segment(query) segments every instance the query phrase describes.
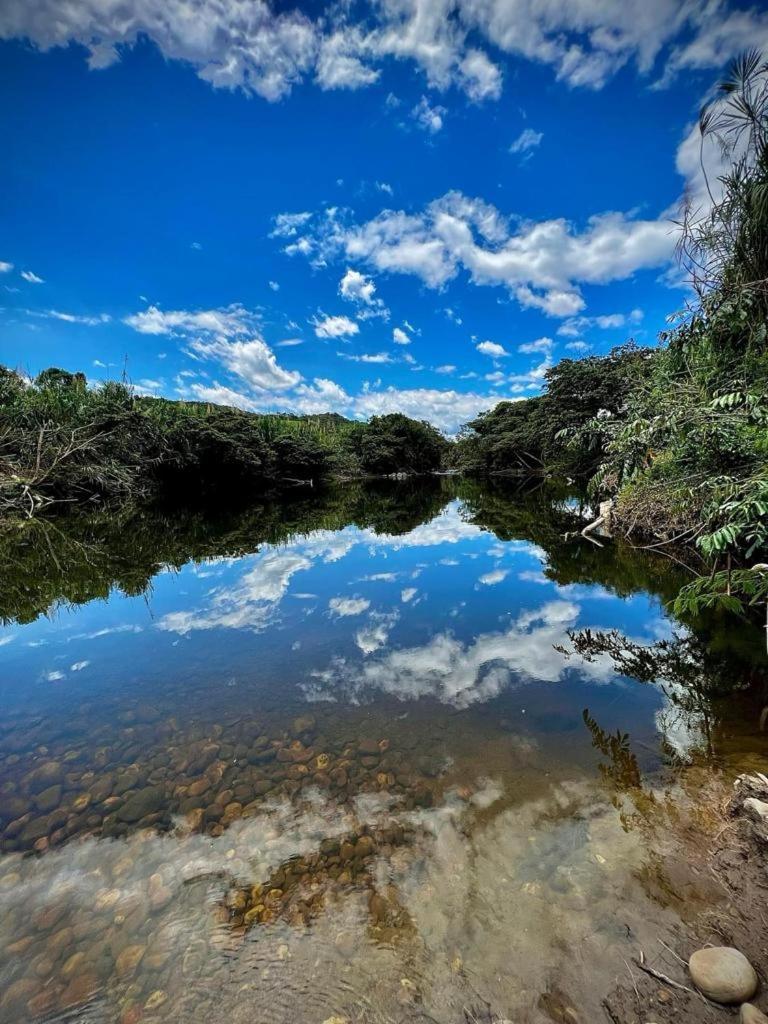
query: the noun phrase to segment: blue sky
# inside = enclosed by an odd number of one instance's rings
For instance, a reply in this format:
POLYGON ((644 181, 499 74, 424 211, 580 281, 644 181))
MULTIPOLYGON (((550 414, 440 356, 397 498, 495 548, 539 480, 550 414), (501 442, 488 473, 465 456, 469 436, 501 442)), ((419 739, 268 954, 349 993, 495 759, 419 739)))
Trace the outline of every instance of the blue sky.
POLYGON ((606 350, 630 337, 649 344, 687 297, 673 268, 674 218, 684 189, 705 196, 693 122, 727 60, 746 46, 768 42, 768 13, 720 2, 656 0, 607 5, 596 0, 380 0, 376 4, 303 5, 185 0, 73 0, 64 11, 51 0, 0 7, 0 361, 34 374, 49 364, 84 370, 94 382, 126 371, 140 392, 225 402, 251 409, 336 410, 359 418, 394 410, 429 419, 448 432, 498 400, 536 394, 553 360, 606 350))

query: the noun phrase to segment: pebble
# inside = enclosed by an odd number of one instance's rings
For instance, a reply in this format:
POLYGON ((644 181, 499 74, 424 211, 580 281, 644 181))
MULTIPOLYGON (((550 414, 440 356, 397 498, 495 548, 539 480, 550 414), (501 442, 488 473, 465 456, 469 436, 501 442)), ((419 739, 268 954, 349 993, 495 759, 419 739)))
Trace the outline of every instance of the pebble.
POLYGON ((741 952, 731 947, 708 947, 695 951, 689 959, 689 968, 692 979, 703 994, 714 1001, 725 1004, 741 1003, 750 998, 756 990, 758 982, 757 976, 751 964, 741 952))
POLYGON ((768 1017, 752 1004, 744 1003, 740 1009, 740 1024, 768 1024, 768 1017))

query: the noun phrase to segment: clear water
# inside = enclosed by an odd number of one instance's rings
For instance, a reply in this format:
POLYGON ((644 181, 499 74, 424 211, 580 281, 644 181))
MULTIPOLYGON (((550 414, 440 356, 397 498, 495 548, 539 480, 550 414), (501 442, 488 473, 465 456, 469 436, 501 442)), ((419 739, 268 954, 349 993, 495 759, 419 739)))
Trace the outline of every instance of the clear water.
POLYGON ((686 871, 683 844, 670 825, 690 808, 696 787, 765 754, 757 722, 765 670, 759 632, 730 622, 682 628, 664 610, 681 571, 667 560, 619 546, 562 540, 578 523, 579 502, 545 488, 486 487, 444 479, 339 487, 221 517, 96 517, 14 530, 2 539, 0 739, 0 1020, 325 1022, 464 1021, 467 1014, 521 1021, 594 1020, 636 943, 655 943, 718 896, 686 871), (586 661, 571 653, 571 630, 619 630, 625 647, 652 647, 651 671, 633 672, 614 653, 586 661))

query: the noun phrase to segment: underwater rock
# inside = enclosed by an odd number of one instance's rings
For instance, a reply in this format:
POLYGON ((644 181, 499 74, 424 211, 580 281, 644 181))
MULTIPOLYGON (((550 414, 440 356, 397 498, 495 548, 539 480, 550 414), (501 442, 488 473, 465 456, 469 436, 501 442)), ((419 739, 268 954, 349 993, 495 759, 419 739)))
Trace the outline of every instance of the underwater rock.
POLYGON ((57 761, 52 760, 43 763, 35 769, 27 776, 25 781, 27 786, 32 793, 38 793, 46 789, 52 785, 61 783, 63 780, 64 772, 61 763, 57 761))
POLYGON ((51 811, 61 803, 62 787, 60 784, 55 784, 41 791, 35 796, 34 801, 36 807, 39 812, 46 813, 51 811))
POLYGON ((292 723, 292 735, 297 738, 303 735, 310 734, 315 731, 317 723, 315 717, 311 715, 303 715, 294 719, 292 723))
POLYGON ((146 951, 146 946, 136 944, 125 947, 115 960, 115 968, 117 976, 122 978, 131 976, 134 972, 143 958, 146 951))
POLYGON ((692 954, 689 960, 689 968, 692 979, 704 995, 716 1002, 726 1004, 741 1003, 750 998, 756 990, 758 982, 757 976, 751 964, 741 952, 731 947, 712 947, 698 950, 692 954))
POLYGON ((86 971, 73 978, 61 996, 60 1003, 62 1009, 69 1009, 87 1001, 97 989, 99 983, 96 974, 91 971, 86 971))
POLYGON ((148 787, 131 794, 123 805, 116 813, 119 821, 130 823, 134 823, 148 815, 158 812, 163 808, 165 801, 163 790, 158 787, 148 787))

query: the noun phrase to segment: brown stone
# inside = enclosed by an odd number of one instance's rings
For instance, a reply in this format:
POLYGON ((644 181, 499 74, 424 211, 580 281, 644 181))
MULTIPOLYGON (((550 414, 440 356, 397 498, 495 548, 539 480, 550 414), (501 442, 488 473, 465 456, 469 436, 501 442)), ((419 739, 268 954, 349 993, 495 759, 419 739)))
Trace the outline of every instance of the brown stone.
POLYGON ((115 963, 116 974, 121 978, 129 977, 133 974, 141 961, 144 955, 146 948, 144 945, 128 945, 117 957, 115 963))
POLYGON ((95 973, 91 971, 86 971, 73 977, 60 999, 60 1004, 63 1009, 71 1008, 87 1001, 99 987, 98 979, 95 973))

